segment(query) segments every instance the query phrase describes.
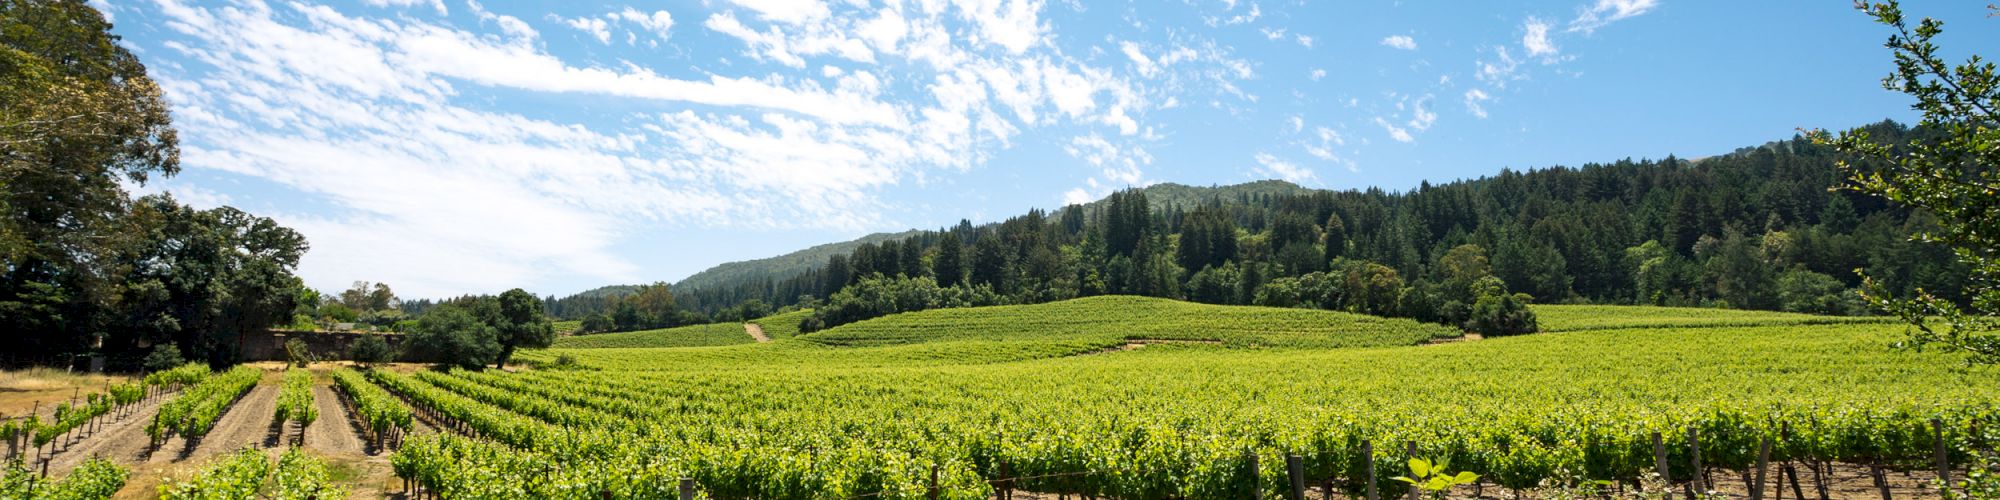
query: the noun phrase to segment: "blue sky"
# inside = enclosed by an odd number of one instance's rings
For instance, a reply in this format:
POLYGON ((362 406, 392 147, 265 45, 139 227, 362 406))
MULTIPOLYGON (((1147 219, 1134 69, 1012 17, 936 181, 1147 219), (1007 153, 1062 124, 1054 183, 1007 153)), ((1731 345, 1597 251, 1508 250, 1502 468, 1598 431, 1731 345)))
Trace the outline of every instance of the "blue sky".
MULTIPOLYGON (((195 206, 230 205, 273 217, 305 233, 313 246, 298 272, 317 288, 338 289, 355 280, 387 282, 408 298, 496 292, 518 286, 542 294, 566 294, 606 284, 676 280, 718 263, 769 256, 874 232, 988 221, 1151 183, 1226 184, 1276 177, 1322 188, 1409 187, 1518 169, 1669 155, 1706 156, 1789 136, 1799 127, 1845 127, 1887 118, 1912 119, 1905 99, 1878 87, 1890 67, 1883 31, 1843 2, 1696 2, 1681 0, 1581 0, 1538 2, 1432 2, 965 0, 875 1, 723 0, 628 3, 431 0, 290 1, 94 0, 166 88, 183 141, 183 174, 134 190, 171 192, 195 206)), ((1947 20, 1947 47, 1994 47, 1997 22, 1979 2, 1913 2, 1907 10, 1947 20)))

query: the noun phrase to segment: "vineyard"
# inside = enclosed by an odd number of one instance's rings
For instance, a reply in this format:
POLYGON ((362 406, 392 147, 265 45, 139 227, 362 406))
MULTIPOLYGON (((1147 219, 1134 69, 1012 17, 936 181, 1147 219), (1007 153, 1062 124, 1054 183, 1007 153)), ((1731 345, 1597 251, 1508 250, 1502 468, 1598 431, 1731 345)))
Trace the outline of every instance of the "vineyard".
POLYGON ((296 423, 300 431, 299 435, 303 438, 305 428, 318 418, 318 414, 314 405, 315 401, 312 390, 314 378, 310 371, 300 368, 294 368, 285 372, 274 415, 274 422, 281 426, 296 423))
MULTIPOLYGON (((291 368, 274 387, 256 387, 266 372, 246 366, 216 373, 191 367, 155 374, 149 381, 179 389, 163 399, 146 435, 197 438, 218 426, 218 416, 242 409, 273 428, 330 420, 359 432, 404 493, 441 498, 890 498, 993 498, 1011 492, 1107 498, 1238 498, 1283 496, 1299 485, 1320 494, 1400 496, 1409 458, 1423 458, 1479 477, 1459 493, 1507 497, 1557 486, 1633 488, 1666 480, 1740 492, 1790 481, 1793 491, 1824 491, 1839 470, 1933 470, 1938 459, 1960 464, 1994 442, 1998 368, 1965 366, 1950 354, 1889 350, 1901 327, 1874 320, 1642 307, 1541 306, 1561 332, 1468 341, 1433 325, 1333 312, 1201 305, 1121 296, 1038 305, 926 311, 885 317, 767 343, 668 348, 602 347, 526 351, 521 358, 548 368, 507 371, 338 368, 322 371, 329 396, 314 397, 315 372, 291 368), (1755 479, 1752 470, 1783 471, 1777 480, 1755 479), (262 393, 263 407, 238 402, 262 393)), ((152 487, 161 498, 338 498, 359 487, 304 450, 268 445, 198 457, 152 487)), ((130 469, 93 461, 53 480, 16 469, 0 485, 18 491, 118 491, 130 469)), ((89 401, 150 396, 153 385, 131 384, 89 401)), ((1831 498, 1855 498, 1855 488, 1832 488, 1831 498)))
POLYGON ((609 348, 638 348, 717 346, 754 343, 741 323, 716 323, 663 329, 628 332, 596 334, 559 338, 553 347, 561 349, 609 348))
POLYGON ((456 432, 411 439, 395 456, 398 475, 448 498, 510 496, 572 498, 672 496, 680 477, 716 498, 887 497, 971 498, 994 495, 999 489, 1117 498, 1242 498, 1253 488, 1275 493, 1289 488, 1286 456, 1296 455, 1307 482, 1350 494, 1395 488, 1407 457, 1434 458, 1480 475, 1483 487, 1522 490, 1553 482, 1638 481, 1666 462, 1671 480, 1687 481, 1698 448, 1705 478, 1744 475, 1760 460, 1799 466, 1809 482, 1836 463, 1923 470, 1934 458, 1942 429, 1951 461, 1990 441, 1995 369, 1962 367, 1950 355, 1887 350, 1901 327, 1873 321, 1770 315, 1732 318, 1702 310, 1599 306, 1555 313, 1559 324, 1607 319, 1561 333, 1404 348, 1453 334, 1423 325, 1338 313, 1215 306, 1115 297, 1029 306, 927 311, 866 321, 771 344, 679 349, 554 349, 525 357, 574 356, 584 369, 522 372, 371 372, 368 378, 456 432), (1178 340, 1138 350, 1101 350, 1140 339, 1178 340))

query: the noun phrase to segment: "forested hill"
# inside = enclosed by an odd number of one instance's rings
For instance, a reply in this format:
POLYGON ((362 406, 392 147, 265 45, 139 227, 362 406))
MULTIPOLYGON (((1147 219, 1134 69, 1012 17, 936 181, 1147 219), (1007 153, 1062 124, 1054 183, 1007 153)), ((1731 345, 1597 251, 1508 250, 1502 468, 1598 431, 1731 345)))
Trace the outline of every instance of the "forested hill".
POLYGON ((673 285, 676 292, 705 288, 727 287, 745 283, 777 279, 792 276, 824 265, 830 256, 849 253, 861 245, 897 241, 916 235, 920 231, 911 230, 895 233, 874 233, 855 240, 820 245, 774 257, 745 261, 725 263, 697 273, 673 285))
MULTIPOLYGON (((1860 285, 1860 268, 1899 295, 1921 288, 1957 300, 1967 271, 1944 248, 1909 241, 1909 236, 1929 226, 1928 215, 1907 213, 1875 198, 1830 189, 1842 182, 1834 151, 1798 137, 1694 161, 1666 158, 1517 171, 1440 184, 1423 183, 1408 190, 1308 190, 1275 180, 1213 189, 1161 184, 1090 204, 1030 213, 998 223, 916 232, 821 253, 819 265, 798 260, 765 274, 711 272, 674 288, 679 307, 710 314, 753 299, 772 307, 825 299, 873 274, 932 278, 941 289, 962 288, 958 301, 1024 303, 1100 294, 1138 294, 1219 303, 1257 303, 1365 310, 1417 317, 1437 314, 1424 308, 1465 308, 1478 296, 1469 280, 1490 275, 1507 291, 1530 294, 1534 301, 1692 305, 1847 314, 1863 312, 1854 288, 1860 285)), ((1896 142, 1914 131, 1891 121, 1871 126, 1877 139, 1896 142)))

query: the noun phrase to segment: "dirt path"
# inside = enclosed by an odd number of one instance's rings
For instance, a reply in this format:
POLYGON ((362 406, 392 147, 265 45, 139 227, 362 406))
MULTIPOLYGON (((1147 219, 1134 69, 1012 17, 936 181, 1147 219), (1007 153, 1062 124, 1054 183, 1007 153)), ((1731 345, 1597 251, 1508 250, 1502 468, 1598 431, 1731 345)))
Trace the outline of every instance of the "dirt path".
POLYGON ((164 402, 170 400, 172 396, 162 396, 136 405, 124 419, 108 420, 99 431, 82 439, 55 455, 49 465, 50 474, 63 475, 89 458, 100 457, 122 464, 145 461, 148 454, 148 437, 145 429, 164 402))
POLYGON ((314 389, 315 405, 318 412, 318 418, 306 428, 304 441, 306 448, 328 456, 363 456, 368 453, 367 444, 361 437, 358 429, 347 411, 343 408, 335 391, 328 385, 316 385, 314 389))
POLYGON ((770 341, 763 331, 762 327, 760 325, 753 323, 745 323, 744 325, 746 332, 758 342, 761 343, 770 341))
POLYGON ((235 403, 215 424, 211 431, 200 439, 192 451, 187 450, 187 441, 178 437, 170 439, 151 457, 153 461, 199 462, 209 457, 223 454, 249 446, 263 448, 278 443, 272 420, 275 412, 277 395, 280 389, 278 385, 265 383, 257 386, 235 403))

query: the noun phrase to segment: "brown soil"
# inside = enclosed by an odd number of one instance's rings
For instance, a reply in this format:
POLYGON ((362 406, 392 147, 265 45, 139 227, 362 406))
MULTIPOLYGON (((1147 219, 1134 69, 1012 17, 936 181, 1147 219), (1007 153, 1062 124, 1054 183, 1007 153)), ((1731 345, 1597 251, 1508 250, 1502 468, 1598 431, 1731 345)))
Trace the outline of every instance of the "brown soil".
POLYGON ((753 323, 745 323, 744 326, 747 333, 758 342, 762 343, 771 341, 770 340, 760 325, 753 323))
POLYGON ((1222 345, 1220 340, 1187 340, 1165 339, 1128 339, 1122 344, 1079 354, 1080 355, 1091 355, 1113 353, 1141 349, 1151 345, 1222 345))
POLYGON ((305 429, 304 443, 307 448, 327 456, 363 456, 368 453, 367 444, 361 437, 359 430, 349 413, 343 408, 338 396, 330 385, 316 385, 314 389, 315 404, 319 417, 305 429))
POLYGON ((152 461, 170 460, 178 462, 203 461, 207 458, 250 447, 262 448, 279 444, 277 430, 281 427, 272 425, 279 386, 270 382, 254 387, 233 405, 216 423, 209 433, 196 441, 190 450, 188 441, 179 437, 171 438, 152 456, 152 461))
POLYGON ((162 404, 172 398, 171 394, 135 404, 123 418, 115 418, 123 412, 117 411, 111 413, 114 417, 104 422, 95 434, 86 434, 65 448, 58 448, 58 452, 52 457, 49 466, 51 474, 65 474, 89 458, 99 457, 123 464, 145 461, 148 454, 148 437, 145 429, 162 404))
POLYGON ((1483 340, 1483 335, 1469 332, 1455 338, 1433 339, 1429 341, 1424 345, 1436 345, 1463 342, 1476 341, 1483 340))

